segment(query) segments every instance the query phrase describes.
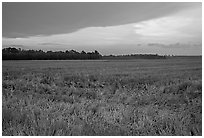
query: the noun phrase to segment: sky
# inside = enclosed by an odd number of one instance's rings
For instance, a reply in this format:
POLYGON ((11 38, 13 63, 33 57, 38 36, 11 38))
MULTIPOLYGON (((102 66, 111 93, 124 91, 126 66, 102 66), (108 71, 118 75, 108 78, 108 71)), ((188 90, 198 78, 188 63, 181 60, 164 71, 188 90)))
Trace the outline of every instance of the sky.
POLYGON ((92 3, 88 2, 80 3, 73 3, 69 2, 63 3, 41 3, 3 2, 2 7, 2 43, 3 47, 7 47, 11 46, 20 47, 24 49, 34 49, 51 50, 55 51, 60 50, 69 50, 73 49, 79 51, 91 51, 98 50, 102 55, 117 54, 149 54, 186 55, 202 55, 202 2, 185 2, 173 2, 169 3, 165 2, 149 2, 115 3, 98 3, 100 2, 92 3))

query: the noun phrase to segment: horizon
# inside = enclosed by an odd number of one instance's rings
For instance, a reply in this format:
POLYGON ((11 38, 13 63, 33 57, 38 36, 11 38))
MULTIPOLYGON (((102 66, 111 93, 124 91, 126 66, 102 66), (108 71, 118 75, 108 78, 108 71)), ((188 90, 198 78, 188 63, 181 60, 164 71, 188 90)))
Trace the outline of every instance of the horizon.
POLYGON ((40 49, 44 51, 61 51, 74 49, 78 51, 90 51, 97 50, 103 55, 111 55, 131 54, 135 53, 142 54, 150 53, 162 55, 173 55, 198 56, 202 55, 202 2, 149 2, 145 3, 141 2, 121 3, 118 2, 112 3, 103 2, 99 3, 92 2, 88 3, 84 2, 77 3, 73 2, 59 3, 61 2, 54 3, 48 2, 44 3, 34 2, 23 2, 19 3, 11 2, 2 2, 2 48, 9 47, 13 45, 19 46, 23 49, 40 49))
POLYGON ((33 50, 37 51, 41 50, 46 53, 47 52, 49 51, 54 52, 62 52, 71 51, 73 50, 80 53, 83 51, 87 53, 96 51, 103 56, 120 56, 135 55, 151 55, 166 56, 187 56, 191 57, 196 56, 202 56, 202 54, 200 55, 175 55, 171 54, 173 55, 168 54, 164 54, 152 53, 136 53, 120 54, 110 54, 104 55, 100 53, 101 52, 95 49, 87 51, 84 50, 78 51, 74 49, 58 50, 50 50, 34 49, 24 49, 20 47, 10 46, 8 47, 2 47, 2 50, 8 48, 14 48, 22 50, 33 50))

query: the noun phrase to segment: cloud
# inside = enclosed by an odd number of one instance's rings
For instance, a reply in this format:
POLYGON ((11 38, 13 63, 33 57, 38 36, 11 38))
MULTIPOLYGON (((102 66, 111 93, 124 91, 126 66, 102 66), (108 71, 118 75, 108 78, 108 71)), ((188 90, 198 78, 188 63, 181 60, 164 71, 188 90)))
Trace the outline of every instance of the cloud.
POLYGON ((42 35, 38 36, 34 36, 26 38, 3 38, 3 44, 6 45, 18 44, 31 46, 36 45, 52 45, 56 44, 65 45, 70 46, 68 45, 77 46, 104 46, 125 43, 127 44, 129 40, 127 38, 128 36, 135 35, 134 33, 134 29, 133 24, 129 24, 127 25, 116 26, 102 27, 90 27, 82 29, 73 33, 65 34, 52 35, 44 36, 42 35))
POLYGON ((46 45, 51 46, 49 45, 55 46, 59 46, 57 45, 62 46, 67 46, 65 44, 55 43, 39 43, 39 45, 46 45))
POLYGON ((175 51, 175 47, 182 47, 187 44, 200 46, 198 49, 200 49, 202 43, 202 24, 201 7, 195 6, 193 8, 189 8, 186 10, 182 10, 174 14, 163 17, 148 20, 135 23, 114 26, 100 27, 89 27, 81 29, 72 33, 59 34, 51 35, 40 35, 32 36, 25 38, 7 38, 3 37, 3 45, 23 45, 32 48, 38 48, 48 50, 56 49, 57 50, 71 49, 86 50, 100 49, 105 51, 109 51, 106 49, 116 49, 114 50, 123 49, 129 49, 129 50, 145 48, 145 45, 148 45, 149 51, 152 51, 152 48, 155 48, 155 44, 151 49, 149 43, 159 44, 160 48, 163 47, 172 47, 175 51), (174 45, 177 43, 178 45, 174 45))
POLYGON ((166 49, 190 49, 195 48, 193 49, 198 49, 202 47, 202 44, 200 43, 175 43, 169 44, 155 43, 150 43, 148 44, 147 45, 147 46, 159 48, 166 49))
POLYGON ((201 9, 202 8, 198 7, 197 8, 189 9, 190 10, 181 11, 176 14, 169 16, 155 19, 141 22, 135 24, 135 33, 144 37, 141 38, 155 43, 159 42, 160 43, 164 43, 187 42, 185 41, 194 42, 201 42, 202 26, 201 9))
POLYGON ((201 6, 201 3, 177 2, 119 2, 113 3, 107 2, 75 3, 76 2, 70 3, 71 2, 63 3, 45 3, 41 2, 31 3, 23 3, 4 2, 2 5, 2 35, 5 37, 25 37, 37 35, 41 34, 46 35, 56 34, 71 33, 83 28, 94 27, 116 26, 139 22, 153 19, 160 18, 174 14, 182 10, 187 9, 198 6, 201 6))

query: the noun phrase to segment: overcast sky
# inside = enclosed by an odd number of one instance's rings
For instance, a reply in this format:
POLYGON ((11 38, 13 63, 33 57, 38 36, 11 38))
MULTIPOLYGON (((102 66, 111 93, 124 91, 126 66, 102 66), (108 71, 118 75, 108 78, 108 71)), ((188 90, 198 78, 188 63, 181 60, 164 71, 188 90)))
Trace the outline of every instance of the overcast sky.
POLYGON ((202 3, 157 3, 159 2, 151 3, 69 3, 3 3, 2 5, 2 23, 3 47, 14 45, 27 49, 58 50, 69 50, 74 49, 80 51, 84 50, 89 51, 97 50, 102 54, 120 54, 143 53, 173 54, 176 55, 202 55, 202 3))

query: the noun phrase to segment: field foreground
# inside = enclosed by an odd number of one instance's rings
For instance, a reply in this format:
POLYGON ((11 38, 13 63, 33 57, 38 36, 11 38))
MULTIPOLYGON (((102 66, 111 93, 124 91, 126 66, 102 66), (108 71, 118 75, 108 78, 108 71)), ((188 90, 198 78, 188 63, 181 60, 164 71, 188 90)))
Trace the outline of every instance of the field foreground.
POLYGON ((161 59, 153 60, 117 60, 79 61, 3 61, 2 74, 2 135, 29 135, 33 136, 52 135, 81 135, 79 136, 89 135, 102 136, 107 135, 111 136, 116 135, 152 135, 186 135, 184 136, 202 135, 202 61, 201 57, 184 58, 161 59))

